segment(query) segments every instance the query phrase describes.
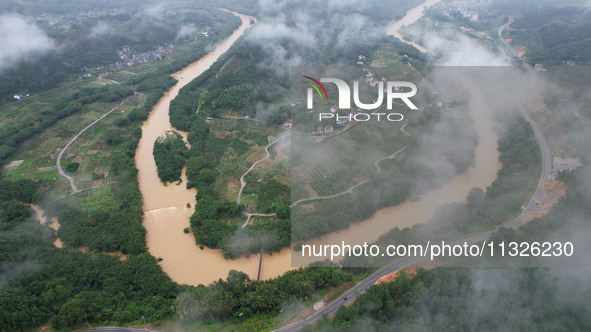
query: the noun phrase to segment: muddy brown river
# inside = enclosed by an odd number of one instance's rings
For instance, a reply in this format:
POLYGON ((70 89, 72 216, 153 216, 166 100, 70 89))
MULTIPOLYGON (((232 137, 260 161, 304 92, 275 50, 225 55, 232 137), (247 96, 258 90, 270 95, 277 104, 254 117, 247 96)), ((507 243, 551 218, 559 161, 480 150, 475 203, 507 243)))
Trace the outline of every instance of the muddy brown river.
MULTIPOLYGON (((370 218, 362 222, 353 224, 347 229, 329 234, 306 242, 306 244, 320 245, 329 244, 340 244, 342 240, 351 245, 375 242, 382 234, 395 227, 403 228, 410 227, 416 224, 428 222, 434 215, 438 207, 455 202, 464 202, 472 188, 477 187, 485 190, 496 178, 501 165, 499 161, 498 142, 498 136, 493 130, 491 124, 493 123, 492 114, 493 110, 489 107, 483 92, 475 85, 465 87, 470 94, 470 114, 473 119, 479 138, 475 151, 475 164, 463 173, 455 177, 448 183, 440 188, 429 191, 421 196, 418 200, 413 201, 408 199, 402 204, 382 209, 377 212, 370 218)), ((301 260, 298 256, 297 263, 303 264, 312 260, 301 260)))
POLYGON ((405 40, 399 31, 402 27, 411 25, 417 21, 424 16, 424 10, 429 7, 439 2, 441 0, 428 0, 409 10, 402 19, 399 20, 388 26, 386 31, 388 35, 391 35, 395 37, 408 44, 413 46, 419 50, 424 53, 429 53, 433 54, 432 51, 427 49, 421 45, 411 41, 405 40))
MULTIPOLYGON (((149 251, 155 258, 162 258, 160 264, 164 271, 177 283, 193 285, 208 284, 220 278, 225 278, 231 269, 244 271, 252 278, 256 278, 259 259, 258 255, 252 255, 249 259, 227 260, 222 257, 221 251, 207 248, 201 249, 196 245, 192 234, 184 234, 183 229, 189 226, 189 218, 194 209, 196 189, 185 189, 186 178, 183 171, 181 184, 162 185, 157 175, 152 150, 154 141, 165 132, 172 129, 168 116, 169 103, 178 93, 180 88, 209 68, 238 38, 250 26, 249 22, 250 16, 234 13, 241 18, 242 24, 232 35, 204 57, 173 75, 179 81, 155 106, 142 127, 142 136, 137 149, 135 159, 139 172, 138 176, 141 192, 143 197, 144 225, 147 231, 146 240, 149 251)), ((472 110, 479 138, 479 143, 476 148, 476 165, 463 174, 456 177, 445 186, 424 194, 418 201, 408 201, 400 205, 378 211, 373 217, 365 221, 352 225, 349 229, 320 238, 310 243, 329 243, 344 240, 351 244, 373 240, 395 226, 404 227, 428 221, 433 215, 437 207, 447 203, 464 201, 470 189, 474 187, 486 188, 495 179, 498 166, 497 137, 491 128, 490 111, 485 109, 472 110)), ((272 255, 264 254, 260 279, 268 279, 282 274, 292 268, 291 252, 288 248, 272 255)), ((397 26, 395 33, 403 25, 408 25, 419 19, 422 15, 423 4, 410 10, 405 17, 388 28, 388 33, 392 34, 393 26, 397 26)), ((438 1, 428 0, 429 5, 438 1)))
MULTIPOLYGON (((192 234, 184 234, 183 229, 189 226, 189 218, 194 209, 196 189, 186 190, 186 177, 183 170, 182 181, 180 185, 173 184, 163 185, 157 175, 152 152, 154 141, 168 130, 172 130, 168 113, 170 101, 178 94, 181 88, 209 68, 244 32, 250 25, 251 16, 233 13, 241 18, 242 25, 207 55, 173 75, 179 81, 161 99, 155 106, 142 127, 142 136, 136 152, 135 161, 139 171, 138 176, 140 188, 143 197, 144 225, 147 231, 146 240, 149 251, 155 258, 162 258, 160 264, 165 272, 176 282, 191 285, 208 284, 220 278, 225 279, 230 269, 241 270, 256 280, 259 259, 258 255, 253 255, 250 259, 228 260, 223 258, 220 251, 206 248, 202 250, 196 245, 192 234), (186 207, 187 203, 191 203, 191 208, 186 207)), ((261 276, 264 279, 277 276, 290 269, 290 249, 285 249, 279 253, 264 256, 261 276)))

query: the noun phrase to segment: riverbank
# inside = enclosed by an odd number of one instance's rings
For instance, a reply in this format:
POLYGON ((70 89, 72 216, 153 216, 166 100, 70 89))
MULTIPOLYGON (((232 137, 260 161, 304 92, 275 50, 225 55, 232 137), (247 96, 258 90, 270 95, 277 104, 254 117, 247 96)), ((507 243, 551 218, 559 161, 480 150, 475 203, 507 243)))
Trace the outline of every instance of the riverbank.
MULTIPOLYGON (((142 137, 137 147, 135 159, 138 170, 138 178, 143 200, 143 223, 146 230, 146 240, 149 252, 155 257, 162 260, 159 263, 172 280, 178 283, 191 285, 208 284, 220 278, 225 278, 230 270, 237 270, 245 272, 254 280, 257 276, 259 256, 252 256, 248 259, 227 260, 223 258, 221 251, 197 246, 192 234, 186 234, 183 230, 190 226, 189 219, 194 210, 196 189, 185 189, 187 179, 183 169, 180 185, 171 184, 164 186, 158 177, 152 151, 154 141, 165 132, 173 129, 169 121, 169 102, 177 96, 181 88, 206 70, 251 26, 250 20, 256 21, 255 17, 231 12, 242 19, 242 24, 227 39, 220 43, 210 52, 200 59, 173 75, 178 81, 159 101, 154 107, 142 127, 142 137)), ((273 255, 264 254, 261 279, 268 279, 282 274, 291 269, 290 250, 287 248, 273 255)), ((186 133, 179 133, 186 139, 186 133)))

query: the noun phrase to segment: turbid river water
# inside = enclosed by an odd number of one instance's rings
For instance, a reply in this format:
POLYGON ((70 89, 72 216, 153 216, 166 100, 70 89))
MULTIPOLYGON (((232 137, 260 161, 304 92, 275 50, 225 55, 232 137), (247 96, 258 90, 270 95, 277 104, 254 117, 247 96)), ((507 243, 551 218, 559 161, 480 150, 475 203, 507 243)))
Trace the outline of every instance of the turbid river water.
MULTIPOLYGON (((189 285, 208 284, 220 278, 225 278, 231 269, 243 271, 256 280, 258 268, 258 254, 249 259, 227 260, 223 258, 220 251, 206 248, 200 249, 195 243, 193 235, 184 233, 183 229, 189 226, 189 218, 194 209, 196 189, 186 190, 186 177, 183 170, 181 185, 172 184, 162 185, 156 173, 156 166, 152 154, 153 144, 156 139, 168 130, 172 130, 168 113, 170 101, 176 96, 181 88, 209 68, 244 32, 250 25, 250 16, 234 13, 242 19, 242 25, 207 55, 173 75, 179 81, 162 98, 155 106, 142 127, 142 136, 137 149, 135 159, 138 170, 138 178, 143 199, 144 225, 147 231, 146 240, 149 251, 154 257, 162 258, 160 264, 165 272, 176 282, 189 285), (192 204, 190 208, 186 207, 188 203, 192 204)), ((263 279, 274 277, 290 269, 290 249, 285 249, 279 253, 265 256, 261 275, 263 279)))
MULTIPOLYGON (((438 207, 455 202, 463 202, 472 188, 477 187, 485 190, 496 178, 497 172, 500 168, 498 146, 498 137, 492 128, 492 110, 486 101, 486 97, 480 89, 475 84, 464 86, 470 95, 470 114, 473 119, 479 138, 475 151, 475 164, 465 172, 455 177, 447 184, 437 189, 429 191, 421 196, 418 200, 413 201, 409 199, 399 205, 379 210, 370 218, 362 222, 351 225, 348 229, 328 234, 305 243, 314 245, 339 244, 343 241, 350 245, 375 242, 382 234, 395 227, 403 228, 426 222, 432 219, 438 207)), ((404 39, 399 31, 401 27, 411 25, 420 19, 424 14, 424 9, 433 5, 441 0, 429 0, 409 10, 403 18, 387 27, 387 34, 392 35, 424 52, 433 53, 433 52, 416 43, 404 39)), ((294 263, 302 265, 314 259, 303 259, 294 256, 294 263)))
MULTIPOLYGON (((497 172, 500 168, 498 146, 497 141, 498 137, 492 128, 492 110, 487 102, 482 90, 475 85, 465 87, 470 94, 470 114, 474 120, 474 124, 480 139, 475 149, 475 164, 462 174, 456 176, 447 184, 437 189, 431 190, 424 194, 417 200, 413 201, 409 199, 402 204, 379 210, 370 218, 360 223, 355 223, 347 229, 329 234, 306 242, 306 244, 339 244, 343 241, 350 245, 375 242, 384 232, 395 227, 404 228, 429 221, 434 215, 437 208, 449 203, 465 201, 470 190, 475 187, 485 190, 496 178, 497 172)), ((298 258, 297 263, 303 265, 305 261, 298 258)))
MULTIPOLYGON (((150 253, 157 258, 162 258, 160 264, 165 272, 176 282, 189 285, 207 284, 220 278, 225 278, 228 272, 233 269, 245 272, 252 278, 256 278, 259 260, 257 255, 252 255, 249 259, 227 260, 223 258, 220 251, 206 248, 200 249, 195 243, 192 234, 184 234, 183 229, 189 226, 189 218, 194 209, 196 189, 185 189, 186 178, 183 171, 182 185, 170 184, 164 187, 157 176, 152 150, 154 141, 165 132, 172 129, 168 116, 169 103, 178 93, 180 88, 209 68, 221 54, 226 51, 249 26, 249 16, 233 13, 242 19, 242 25, 226 40, 204 57, 173 75, 179 81, 155 106, 142 128, 142 137, 137 148, 135 160, 139 171, 138 177, 143 198, 144 226, 147 231, 146 239, 150 253), (189 209, 187 203, 192 204, 189 209)), ((416 201, 408 201, 400 205, 378 211, 371 219, 353 225, 347 230, 325 236, 310 243, 339 243, 344 240, 351 244, 373 240, 395 226, 404 227, 427 221, 432 217, 437 207, 447 203, 464 201, 471 187, 485 188, 495 179, 498 166, 497 137, 492 130, 489 110, 475 108, 472 112, 479 137, 479 143, 476 148, 476 164, 465 173, 454 178, 450 183, 439 189, 428 192, 416 201)), ((271 255, 264 254, 261 278, 266 279, 277 276, 291 269, 291 253, 289 249, 271 255)), ((394 34, 403 25, 410 25, 422 16, 423 4, 410 10, 405 17, 388 28, 388 34, 394 34)), ((428 0, 426 4, 431 5, 437 1, 428 0)), ((478 91, 474 91, 474 96, 478 96, 478 91)))
POLYGON ((408 44, 413 46, 419 50, 424 53, 429 53, 433 54, 433 52, 418 44, 414 42, 410 41, 404 39, 399 30, 404 26, 408 26, 414 23, 420 19, 424 14, 424 10, 429 7, 439 2, 441 0, 428 0, 409 10, 402 19, 399 20, 388 26, 386 31, 388 35, 391 35, 399 39, 408 44))

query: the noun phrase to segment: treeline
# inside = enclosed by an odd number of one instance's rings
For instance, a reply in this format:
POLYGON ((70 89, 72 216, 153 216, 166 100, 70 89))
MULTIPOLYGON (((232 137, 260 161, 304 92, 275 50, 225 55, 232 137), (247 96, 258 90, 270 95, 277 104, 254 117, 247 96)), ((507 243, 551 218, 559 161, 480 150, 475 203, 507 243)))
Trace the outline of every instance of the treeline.
MULTIPOLYGON (((146 322, 167 318, 172 314, 171 306, 178 290, 176 285, 163 273, 153 257, 146 252, 142 245, 140 255, 129 255, 124 262, 117 257, 103 254, 86 255, 72 248, 58 249, 53 246, 53 230, 33 218, 34 212, 26 205, 40 200, 35 183, 29 180, 6 181, 2 179, 0 188, 0 274, 3 283, 0 292, 0 331, 26 330, 49 323, 55 328, 74 326, 87 322, 95 324, 120 324, 133 321, 146 322)), ((114 232, 120 232, 126 228, 122 227, 114 232)), ((137 220, 140 214, 135 214, 137 220)))
MULTIPOLYGON (((406 157, 401 160, 384 160, 380 165, 382 171, 370 174, 371 181, 355 188, 352 193, 329 199, 314 202, 314 211, 304 211, 298 207, 292 208, 292 242, 302 241, 347 228, 350 224, 368 219, 378 210, 403 203, 406 199, 418 197, 425 192, 441 186, 450 181, 456 174, 460 174, 473 164, 477 137, 472 121, 469 117, 465 116, 466 108, 456 107, 453 112, 442 115, 432 111, 414 112, 407 117, 410 125, 426 130, 420 137, 411 136, 401 141, 395 151, 406 145, 404 152, 406 157), (442 169, 439 165, 445 165, 449 168, 442 169)), ((351 153, 342 158, 350 158, 351 160, 334 167, 355 163, 357 155, 351 153)), ((335 172, 331 181, 336 182, 350 167, 339 172, 335 172)), ((367 166, 376 169, 371 161, 367 166)))
POLYGON ((189 290, 178 297, 175 306, 177 315, 184 324, 199 322, 209 323, 222 320, 243 320, 256 314, 269 313, 280 313, 281 306, 293 301, 307 299, 311 294, 319 290, 339 285, 351 279, 351 275, 333 267, 315 267, 290 271, 278 278, 264 281, 252 281, 245 273, 232 270, 225 281, 221 279, 207 287, 200 286, 189 290))
MULTIPOLYGON (((61 27, 46 25, 41 26, 47 33, 66 49, 59 52, 53 52, 39 57, 35 61, 17 64, 0 72, 0 102, 10 102, 14 94, 34 93, 53 88, 58 85, 81 74, 81 70, 85 70, 108 65, 119 61, 116 51, 127 44, 137 53, 149 51, 173 42, 178 46, 194 40, 192 39, 182 41, 177 39, 180 28, 191 23, 199 27, 211 26, 213 32, 206 42, 215 42, 226 37, 240 25, 240 19, 230 13, 224 12, 204 4, 197 6, 192 5, 189 10, 173 11, 169 6, 160 19, 146 20, 144 16, 134 14, 137 8, 127 7, 134 12, 106 16, 76 22, 67 27, 61 27), (103 33, 92 33, 101 24, 109 28, 103 33)), ((174 59, 177 61, 182 60, 183 64, 181 68, 196 60, 192 53, 203 49, 203 45, 193 43, 192 50, 182 59, 174 59)))
MULTIPOLYGON (((67 247, 59 250, 53 246, 53 231, 30 218, 8 230, 0 238, 3 262, 1 272, 8 284, 0 292, 0 330, 23 330, 49 323, 56 328, 75 326, 86 323, 99 324, 123 324, 131 322, 148 322, 169 318, 173 311, 171 307, 178 291, 176 285, 162 272, 155 259, 148 254, 145 247, 145 230, 141 224, 142 205, 134 157, 141 133, 141 125, 164 92, 174 82, 166 81, 157 89, 144 91, 148 94, 143 105, 128 112, 117 124, 120 128, 109 141, 118 148, 111 157, 110 171, 118 181, 106 196, 111 200, 91 204, 70 199, 60 200, 44 206, 48 218, 55 215, 61 224, 57 234, 67 247), (127 256, 123 262, 118 257, 100 253, 119 251, 127 256), (74 248, 84 245, 91 254, 84 254, 74 248)), ((2 181, 1 190, 9 192, 13 200, 18 199, 28 203, 38 200, 41 195, 30 187, 35 185, 25 179, 14 182, 2 181)), ((14 223, 25 218, 16 216, 12 207, 7 219, 14 223)), ((31 215, 30 209, 25 205, 26 217, 31 215)))
POLYGON ((190 222, 193 229, 195 238, 198 244, 205 245, 211 247, 218 247, 222 241, 232 235, 238 226, 236 225, 229 225, 228 222, 223 222, 222 218, 227 219, 239 217, 244 209, 244 205, 239 205, 229 201, 219 200, 213 199, 211 196, 207 195, 198 200, 195 211, 191 217, 190 222))
MULTIPOLYGON (((366 330, 377 331, 392 329, 408 330, 524 330, 557 329, 586 330, 590 324, 591 310, 587 300, 591 290, 588 285, 589 271, 583 268, 523 268, 517 269, 438 268, 431 270, 418 270, 415 277, 402 272, 394 282, 384 283, 370 287, 352 306, 340 308, 334 319, 322 321, 315 329, 357 330, 362 324, 366 330)), ((522 242, 573 241, 576 248, 584 247, 587 240, 586 235, 591 229, 589 221, 591 193, 588 189, 588 182, 591 177, 591 169, 585 167, 563 174, 560 179, 568 184, 566 197, 554 205, 549 213, 517 229, 501 228, 489 238, 496 243, 514 241, 522 242)), ((498 250, 493 257, 481 258, 487 262, 507 264, 498 250)), ((584 266, 588 260, 575 262, 574 266, 584 266)), ((565 265, 573 266, 573 261, 565 265)))
MULTIPOLYGON (((437 268, 430 270, 419 269, 414 277, 402 272, 394 281, 372 286, 351 305, 341 307, 333 319, 322 321, 314 327, 308 327, 304 330, 375 331, 417 330, 426 331, 457 330, 499 331, 563 329, 576 330, 584 330, 588 329, 591 309, 586 300, 589 292, 588 286, 579 282, 580 278, 566 272, 536 268, 522 269, 490 269, 482 270, 463 268, 437 268), (573 286, 583 286, 579 291, 571 288, 573 286)), ((578 271, 586 275, 588 272, 578 271)))
MULTIPOLYGON (((277 102, 288 87, 288 80, 281 80, 270 70, 257 65, 265 60, 265 52, 251 42, 241 38, 204 73, 181 89, 180 93, 171 103, 169 112, 171 124, 179 130, 188 131, 189 124, 197 118, 206 116, 219 117, 220 112, 232 111, 253 117, 257 114, 257 105, 265 105, 265 107, 273 107, 272 103, 277 102)), ((278 125, 288 118, 289 107, 267 112, 262 120, 278 125)))
MULTIPOLYGON (((499 141, 500 161, 504 164, 497 174, 497 178, 487 189, 486 194, 480 188, 473 188, 468 195, 466 203, 454 203, 440 207, 429 222, 404 229, 394 228, 380 237, 376 244, 384 250, 386 246, 393 243, 408 244, 422 243, 428 241, 448 240, 491 229, 516 216, 521 212, 521 207, 535 189, 539 178, 541 157, 539 145, 529 124, 523 118, 515 118, 499 141)), ((365 257, 361 258, 347 257, 344 261, 344 266, 382 266, 388 264, 392 259, 380 257, 365 257)))
MULTIPOLYGON (((514 241, 531 243, 549 241, 572 242, 575 249, 573 257, 559 257, 553 261, 538 261, 535 257, 519 260, 519 264, 550 264, 558 266, 588 266, 589 259, 584 252, 588 241, 586 235, 591 229, 590 217, 591 213, 591 208, 588 203, 591 199, 591 193, 588 189, 589 180, 591 176, 591 168, 586 166, 572 171, 563 173, 558 180, 565 182, 567 186, 566 197, 558 201, 547 214, 539 218, 534 219, 518 229, 500 229, 491 236, 491 240, 497 242, 505 241, 509 242, 514 241), (564 259, 567 264, 561 264, 564 259)), ((501 253, 497 250, 496 255, 501 253)))
POLYGON ((17 119, 15 123, 9 123, 2 126, 0 130, 0 163, 2 163, 8 156, 14 152, 16 145, 48 128, 61 119, 74 114, 80 111, 84 105, 96 102, 114 102, 133 94, 134 90, 133 87, 119 87, 115 88, 108 86, 104 86, 99 88, 83 88, 74 94, 62 97, 51 103, 45 108, 38 112, 26 114, 24 118, 17 119))
POLYGON ((198 189, 197 202, 194 212, 190 219, 191 227, 197 244, 221 249, 226 258, 234 258, 259 252, 262 247, 265 252, 277 252, 290 244, 290 220, 289 205, 285 204, 266 205, 265 213, 277 213, 278 220, 267 219, 262 225, 250 226, 243 229, 236 223, 231 221, 241 216, 245 206, 221 198, 214 185, 220 173, 213 168, 216 163, 209 162, 200 155, 189 158, 187 169, 188 186, 193 186, 198 189))
POLYGON ((110 164, 110 172, 118 181, 113 186, 112 192, 92 199, 93 203, 86 201, 70 200, 56 201, 52 206, 48 206, 48 211, 57 216, 60 223, 58 235, 67 246, 73 247, 86 246, 90 251, 107 252, 120 251, 124 254, 131 254, 136 255, 146 252, 145 245, 145 230, 142 224, 142 204, 134 158, 137 145, 141 136, 141 124, 146 119, 151 109, 164 93, 164 89, 151 91, 142 107, 136 108, 129 112, 123 117, 125 124, 119 123, 121 130, 113 131, 114 135, 108 141, 117 148, 111 157, 110 164))
POLYGON ((581 11, 581 7, 567 6, 559 8, 549 4, 523 10, 521 17, 511 24, 511 29, 506 31, 506 36, 513 38, 513 44, 524 45, 527 49, 527 61, 532 64, 539 63, 546 65, 561 65, 563 61, 570 60, 580 65, 589 64, 591 60, 591 14, 587 11, 581 11))
POLYGON ((190 221, 197 244, 222 249, 224 257, 234 259, 243 256, 248 256, 252 253, 257 253, 262 249, 267 252, 277 252, 290 244, 291 238, 290 234, 291 226, 289 218, 289 210, 287 206, 278 216, 281 220, 269 221, 253 227, 247 227, 243 229, 236 223, 229 223, 228 220, 239 217, 244 209, 244 205, 228 201, 214 199, 210 196, 206 196, 199 199, 190 221))
MULTIPOLYGON (((245 230, 238 232, 238 225, 228 221, 241 217, 245 205, 239 205, 223 198, 215 188, 215 184, 221 174, 216 168, 224 155, 230 148, 237 155, 242 155, 249 150, 250 145, 240 138, 219 138, 212 134, 208 125, 203 118, 205 115, 219 117, 219 111, 231 109, 242 114, 255 114, 255 102, 270 102, 269 96, 255 93, 254 88, 257 82, 262 86, 269 84, 262 81, 268 73, 256 66, 257 60, 263 60, 263 54, 260 49, 241 39, 201 75, 182 88, 176 98, 171 102, 169 111, 171 124, 177 129, 188 132, 187 138, 191 147, 188 154, 187 169, 188 188, 194 187, 198 189, 196 209, 191 218, 191 227, 197 244, 222 249, 226 257, 233 258, 259 252, 261 247, 268 252, 277 251, 289 244, 288 212, 282 214, 283 221, 269 221, 258 227, 249 227, 245 230), (238 237, 247 238, 248 246, 235 246, 238 237)), ((279 206, 269 206, 266 210, 275 212, 279 210, 279 206)), ((272 121, 277 122, 286 118, 287 114, 283 114, 272 121)))
POLYGON ((157 169, 157 174, 163 183, 180 181, 181 173, 187 159, 188 149, 182 137, 176 131, 169 131, 155 141, 153 148, 153 154, 157 169))
MULTIPOLYGON (((145 230, 141 224, 142 206, 134 158, 137 144, 141 135, 141 125, 162 95, 175 81, 168 76, 178 66, 183 66, 183 62, 174 62, 169 66, 163 66, 155 73, 136 76, 127 86, 134 86, 148 95, 142 106, 131 109, 115 123, 118 128, 109 136, 108 143, 117 147, 111 157, 110 172, 118 181, 106 194, 93 197, 104 201, 87 202, 68 198, 44 206, 48 217, 56 215, 61 224, 58 235, 67 246, 62 249, 55 248, 52 243, 55 238, 53 231, 30 218, 32 211, 16 200, 28 203, 38 201, 41 197, 34 182, 28 180, 2 181, 0 185, 0 272, 3 285, 0 294, 0 331, 25 330, 47 324, 59 329, 89 323, 93 325, 120 325, 132 322, 140 324, 168 318, 173 314, 173 302, 179 289, 161 270, 155 259, 148 254, 145 247, 145 230), (123 260, 116 256, 102 254, 102 252, 120 251, 127 256, 123 260), (84 254, 73 247, 86 246, 90 254, 84 254)), ((79 91, 76 97, 94 99, 108 91, 104 89, 79 91)), ((70 107, 72 100, 64 100, 61 108, 70 107)), ((134 89, 123 88, 123 92, 128 93, 134 89)))

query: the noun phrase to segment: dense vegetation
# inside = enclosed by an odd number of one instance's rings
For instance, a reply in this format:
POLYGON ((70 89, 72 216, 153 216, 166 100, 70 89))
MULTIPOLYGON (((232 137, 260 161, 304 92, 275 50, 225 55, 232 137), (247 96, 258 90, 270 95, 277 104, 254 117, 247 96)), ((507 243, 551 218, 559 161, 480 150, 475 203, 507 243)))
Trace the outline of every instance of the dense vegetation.
MULTIPOLYGON (((350 180, 369 171, 369 182, 358 187, 350 194, 334 198, 312 202, 314 211, 297 208, 292 208, 292 240, 298 242, 345 228, 353 223, 367 219, 380 209, 399 204, 413 196, 418 196, 427 190, 440 186, 451 180, 453 176, 466 170, 474 161, 474 148, 477 141, 477 136, 471 118, 464 116, 467 112, 465 107, 460 106, 447 113, 427 110, 405 114, 406 121, 421 135, 406 136, 397 132, 400 136, 392 136, 391 125, 377 126, 359 126, 342 135, 320 147, 329 156, 324 162, 328 166, 327 177, 312 183, 317 192, 325 186, 329 188, 341 179, 349 179, 345 186, 331 192, 333 194, 344 191, 355 183, 350 180), (399 150, 405 146, 404 157, 399 160, 384 160, 380 165, 381 172, 376 172, 374 162, 379 158, 399 150), (351 149, 362 145, 379 147, 379 155, 364 155, 371 148, 359 149, 351 149), (441 164, 449 166, 450 172, 440 168, 441 164), (339 170, 330 174, 332 169, 339 170)), ((306 163, 300 165, 292 159, 292 163, 297 167, 305 167, 306 163)), ((301 145, 298 150, 307 150, 301 145)))
MULTIPOLYGON (((497 178, 487 189, 485 194, 481 189, 475 188, 470 191, 466 203, 453 203, 442 207, 437 210, 433 219, 424 224, 417 224, 411 228, 402 229, 394 228, 380 237, 376 244, 383 247, 395 243, 403 243, 407 244, 422 243, 428 240, 434 241, 439 240, 452 239, 490 229, 497 226, 520 213, 522 206, 530 193, 534 190, 539 178, 541 156, 538 143, 529 124, 521 118, 515 118, 506 132, 499 140, 499 150, 501 154, 499 158, 503 165, 497 174, 497 178)), ((350 257, 344 261, 344 266, 381 266, 387 264, 389 260, 379 257, 363 257, 362 259, 350 257)))
MULTIPOLYGON (((393 330, 447 330, 451 329, 472 330, 523 330, 556 329, 585 330, 591 325, 589 318, 591 314, 587 299, 591 291, 587 282, 590 271, 584 268, 561 268, 486 269, 452 268, 419 269, 415 277, 402 272, 394 282, 377 285, 370 288, 351 306, 341 308, 334 319, 321 322, 316 329, 358 330, 360 326, 372 331, 393 330)), ((575 234, 588 234, 590 227, 589 221, 591 193, 588 189, 591 172, 588 166, 560 177, 568 184, 567 196, 553 207, 549 213, 516 230, 502 228, 491 237, 495 242, 504 241, 573 241, 580 249, 587 240, 585 235, 579 236, 575 234)), ((588 257, 574 265, 588 264, 588 257)), ((497 263, 502 263, 505 258, 496 258, 497 263)))
POLYGON ((591 13, 578 7, 565 6, 560 8, 547 5, 535 9, 529 8, 524 9, 521 17, 511 24, 511 30, 506 31, 506 36, 513 38, 513 43, 525 46, 527 50, 526 57, 528 62, 532 64, 539 63, 546 65, 561 65, 564 61, 571 60, 578 64, 583 65, 591 63, 591 39, 590 35, 591 29, 591 13))
MULTIPOLYGON (((238 232, 238 223, 228 221, 241 217, 244 206, 227 200, 216 185, 222 175, 218 169, 227 162, 228 155, 241 156, 251 152, 250 148, 253 144, 262 145, 268 144, 267 136, 260 137, 244 128, 238 127, 231 129, 234 137, 222 137, 225 133, 213 133, 203 118, 207 116, 218 118, 229 111, 245 115, 256 116, 257 105, 264 104, 273 109, 278 97, 277 88, 286 83, 272 75, 272 71, 259 67, 258 63, 264 60, 265 53, 259 48, 241 38, 204 73, 185 86, 171 103, 169 112, 171 124, 177 129, 188 132, 187 138, 191 146, 188 156, 187 167, 187 187, 194 187, 198 189, 196 210, 191 219, 192 230, 198 244, 222 249, 225 256, 233 258, 259 252, 261 246, 267 252, 276 251, 289 244, 289 213, 281 213, 282 220, 270 221, 238 232), (237 246, 233 244, 237 238, 247 239, 247 245, 237 246)), ((289 108, 281 108, 276 112, 269 112, 266 121, 279 124, 288 117, 289 108)), ((267 199, 263 197, 264 204, 263 211, 257 207, 257 212, 276 213, 280 210, 285 211, 288 201, 278 204, 267 204, 267 199)), ((271 187, 266 180, 265 185, 271 187)), ((288 192, 282 187, 283 193, 288 192)))
POLYGON ((166 133, 154 142, 153 151, 154 158, 157 168, 157 172, 159 177, 163 183, 169 182, 180 181, 182 169, 185 166, 188 150, 182 137, 176 132, 172 131, 166 133))
MULTIPOLYGON (((263 68, 257 64, 265 60, 265 54, 259 47, 241 38, 204 73, 181 89, 180 93, 171 103, 169 112, 171 124, 179 130, 188 131, 190 126, 195 126, 196 118, 206 116, 218 117, 223 113, 230 111, 254 117, 257 112, 257 105, 264 105, 268 107, 273 107, 272 103, 278 101, 280 87, 286 88, 286 80, 279 80, 271 70, 263 68)), ((281 114, 276 111, 267 113, 268 119, 262 119, 271 123, 280 124, 289 116, 283 108, 281 114)))
POLYGON ((38 201, 42 195, 37 192, 35 183, 29 180, 3 181, 0 187, 0 244, 1 249, 0 330, 23 330, 49 323, 56 329, 85 323, 102 324, 123 324, 131 322, 149 322, 170 317, 173 311, 172 305, 179 288, 162 272, 155 259, 148 254, 145 247, 145 230, 141 223, 141 199, 133 157, 141 134, 140 126, 152 108, 174 81, 169 75, 191 60, 182 58, 154 71, 136 76, 119 86, 108 86, 97 88, 81 88, 70 96, 59 99, 48 110, 30 114, 17 125, 6 126, 2 131, 2 159, 13 152, 15 145, 49 127, 62 118, 79 111, 82 106, 96 102, 117 102, 137 90, 147 95, 142 107, 131 108, 114 123, 119 127, 109 133, 106 143, 118 148, 110 156, 110 173, 118 179, 116 186, 98 189, 92 194, 44 203, 47 217, 57 216, 60 223, 58 235, 67 247, 59 250, 53 246, 54 232, 31 218, 31 210, 20 202, 30 203, 38 201), (89 254, 73 249, 84 245, 89 254), (121 260, 116 253, 125 255, 121 260))
POLYGON ((225 281, 221 279, 208 287, 199 286, 181 294, 178 298, 176 304, 176 312, 178 316, 184 323, 201 322, 207 323, 226 319, 242 320, 257 314, 268 313, 277 313, 291 301, 303 300, 318 290, 339 285, 352 278, 351 274, 332 267, 314 267, 287 272, 282 277, 265 281, 253 281, 244 273, 232 270, 225 281))
MULTIPOLYGON (((224 38, 240 25, 240 19, 231 14, 203 4, 189 10, 178 12, 169 6, 159 17, 149 17, 149 13, 129 14, 125 13, 107 14, 100 17, 74 22, 65 26, 45 24, 41 26, 56 42, 63 44, 62 52, 51 52, 32 61, 19 63, 0 72, 0 102, 4 103, 12 100, 12 94, 33 93, 53 88, 66 81, 71 80, 88 71, 93 72, 95 67, 107 66, 120 60, 116 51, 124 45, 129 45, 134 52, 141 53, 153 50, 169 43, 186 44, 193 39, 179 39, 179 32, 182 26, 211 26, 215 32, 208 39, 211 43, 224 38), (95 33, 96 27, 108 27, 105 33, 95 33)), ((177 70, 194 61, 196 55, 189 53, 181 57, 177 56, 175 65, 177 70)), ((194 43, 189 45, 193 52, 204 54, 203 45, 194 43)), ((65 8, 62 3, 56 8, 65 8)), ((121 7, 120 2, 114 7, 121 7)), ((144 8, 148 13, 150 8, 144 8)), ((106 10, 113 10, 112 6, 106 10)), ((175 71, 164 70, 169 73, 175 71)), ((132 6, 132 10, 138 10, 132 6)))
MULTIPOLYGON (((280 219, 266 220, 264 223, 242 229, 240 220, 246 204, 238 204, 234 201, 229 201, 224 191, 226 186, 221 178, 228 176, 239 177, 237 168, 226 163, 238 163, 246 155, 252 152, 250 146, 267 143, 267 138, 251 131, 260 130, 259 126, 233 120, 217 120, 229 122, 225 128, 215 132, 210 132, 210 127, 200 118, 196 118, 189 132, 188 138, 191 145, 187 167, 188 187, 196 187, 198 191, 195 211, 190 220, 192 228, 197 244, 222 249, 226 257, 233 258, 259 252, 261 248, 268 252, 278 251, 290 243, 289 199, 287 198, 280 202, 276 201, 277 196, 269 197, 263 195, 258 197, 257 212, 276 213, 280 219), (220 138, 224 129, 233 132, 233 136, 220 138)), ((268 181, 261 181, 257 193, 269 189, 268 183, 272 183, 272 179, 268 181)), ((289 191, 284 187, 280 187, 282 196, 287 197, 289 191)), ((268 193, 278 193, 272 190, 268 193)))
POLYGON ((365 331, 419 330, 426 331, 453 330, 533 330, 556 329, 583 330, 588 329, 590 309, 584 298, 589 295, 589 288, 580 284, 582 293, 566 295, 564 291, 565 283, 572 281, 576 283, 576 279, 552 270, 538 269, 504 269, 472 270, 465 268, 438 268, 431 270, 419 270, 415 276, 411 277, 403 273, 393 282, 372 286, 351 306, 341 308, 333 320, 325 320, 310 330, 324 330, 357 331, 361 328, 365 331))
MULTIPOLYGON (((112 322, 151 321, 165 318, 171 314, 171 305, 177 292, 177 287, 161 270, 154 259, 143 249, 143 236, 139 248, 141 254, 128 256, 124 262, 116 256, 101 254, 89 256, 71 248, 57 249, 52 244, 54 236, 47 226, 40 225, 38 221, 32 218, 32 210, 23 203, 32 203, 40 198, 33 181, 25 180, 11 182, 4 180, 0 187, 0 271, 1 275, 0 292, 0 329, 4 331, 24 330, 50 322, 56 328, 76 325, 87 322, 102 323, 112 322)), ((119 224, 119 229, 114 234, 126 228, 119 224)), ((134 219, 139 219, 137 212, 134 219)))

